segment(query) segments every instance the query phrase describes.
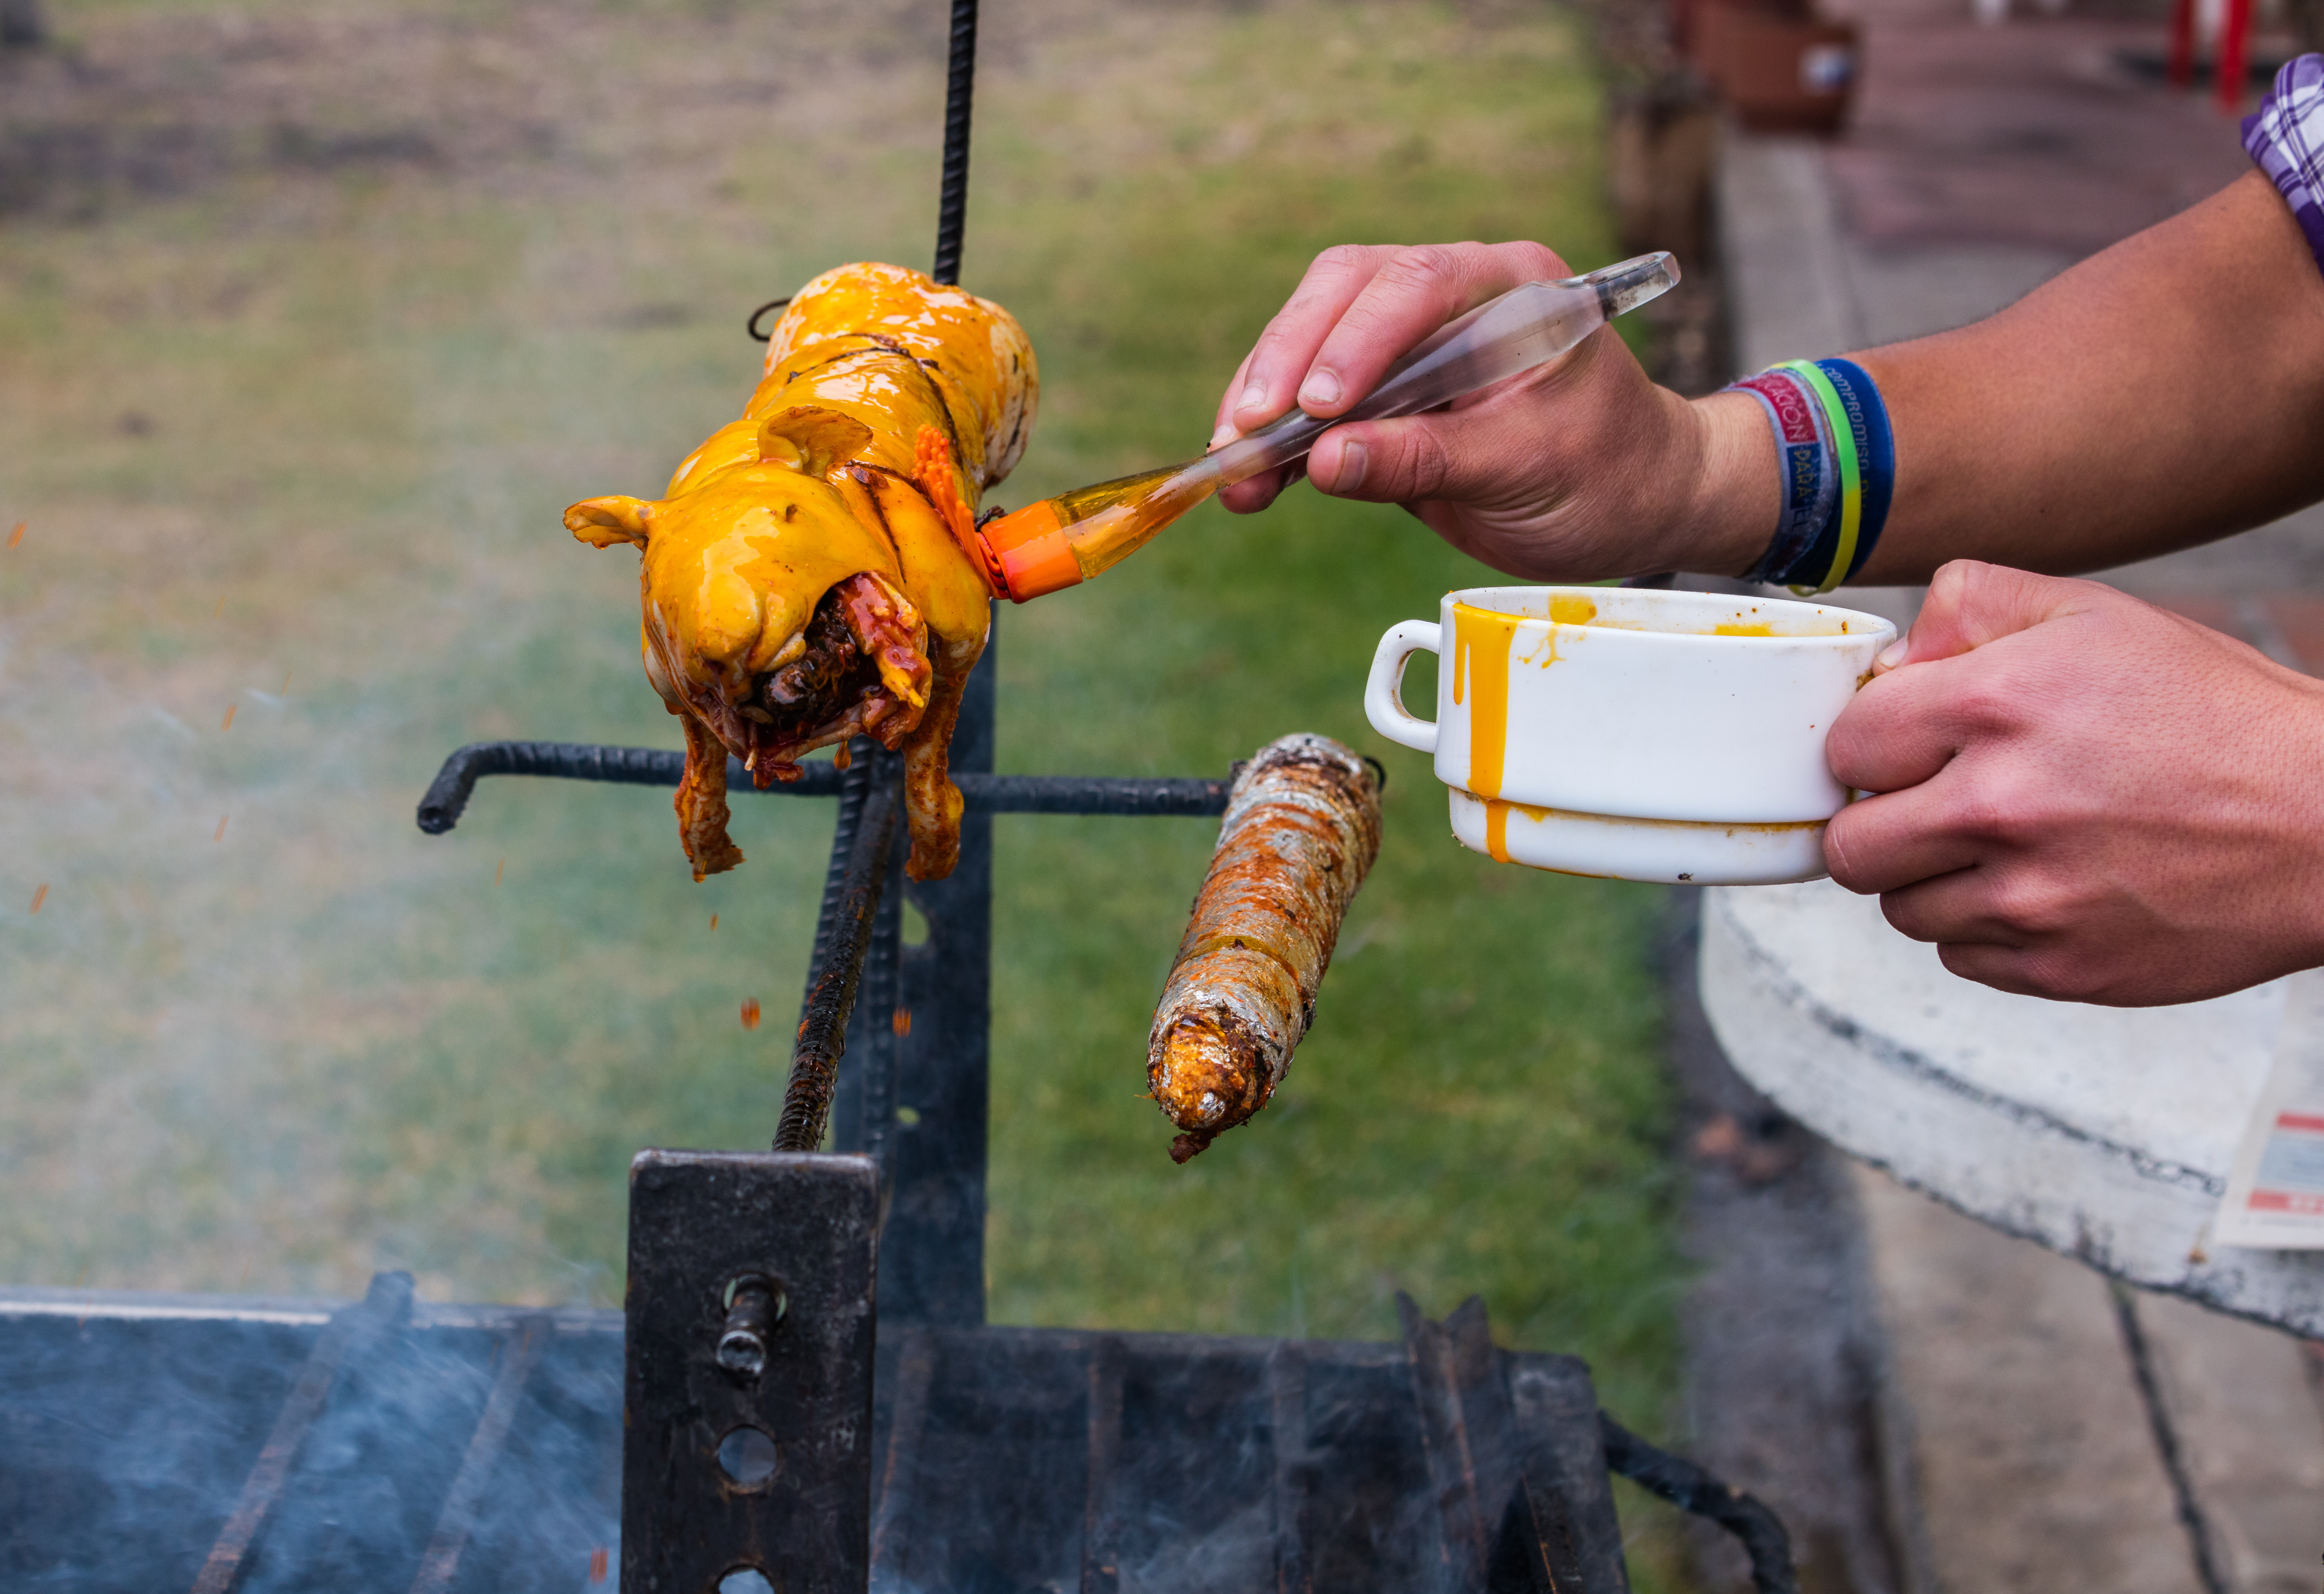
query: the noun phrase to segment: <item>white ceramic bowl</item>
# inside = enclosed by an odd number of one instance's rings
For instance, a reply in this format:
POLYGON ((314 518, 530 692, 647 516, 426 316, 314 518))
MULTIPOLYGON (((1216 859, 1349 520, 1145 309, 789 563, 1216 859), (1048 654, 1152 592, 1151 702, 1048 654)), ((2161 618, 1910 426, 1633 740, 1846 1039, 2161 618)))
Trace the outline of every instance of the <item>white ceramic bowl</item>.
POLYGON ((1367 688, 1368 716, 1383 735, 1434 756, 1435 775, 1451 789, 1453 832, 1466 845, 1506 861, 1601 877, 1732 884, 1795 881, 1822 875, 1821 827, 1850 797, 1825 767, 1824 740, 1896 630, 1881 617, 1821 604, 1704 593, 1604 587, 1492 587, 1447 593, 1437 622, 1404 621, 1382 637, 1367 688), (1440 653, 1435 720, 1420 720, 1398 696, 1405 661, 1418 650, 1440 653))

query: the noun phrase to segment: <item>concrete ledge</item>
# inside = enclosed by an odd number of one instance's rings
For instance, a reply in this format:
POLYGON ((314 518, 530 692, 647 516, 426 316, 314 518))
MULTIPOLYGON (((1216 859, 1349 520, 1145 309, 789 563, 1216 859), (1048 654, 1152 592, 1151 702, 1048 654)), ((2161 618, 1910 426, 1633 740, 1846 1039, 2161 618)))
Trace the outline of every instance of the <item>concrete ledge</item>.
POLYGON ((2264 1077, 2282 1004, 2280 985, 2181 1007, 2126 1010, 2054 1003, 1997 992, 1950 975, 1932 949, 1888 928, 1876 903, 1828 883, 1709 891, 1702 940, 1702 999, 1720 1044, 1741 1075, 1818 1134, 1969 1215, 2076 1258, 2119 1278, 2310 1335, 2324 1334, 2324 1255, 2208 1248, 2205 1239, 2245 1120, 2264 1077))

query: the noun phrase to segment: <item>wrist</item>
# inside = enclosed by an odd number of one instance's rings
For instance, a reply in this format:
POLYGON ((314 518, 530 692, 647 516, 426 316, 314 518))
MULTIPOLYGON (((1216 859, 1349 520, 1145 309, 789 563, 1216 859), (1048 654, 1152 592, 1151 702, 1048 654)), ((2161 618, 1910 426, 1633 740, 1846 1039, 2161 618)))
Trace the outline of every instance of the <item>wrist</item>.
POLYGON ((2278 955, 2285 972, 2324 965, 2324 685, 2304 677, 2289 683, 2298 695, 2295 702, 2269 714, 2282 725, 2288 746, 2278 777, 2282 801, 2276 820, 2278 843, 2287 864, 2277 878, 2292 888, 2284 895, 2289 945, 2278 955))
POLYGON ((1686 424, 1694 435, 1691 471, 1681 473, 1682 493, 1669 524, 1676 569, 1739 576, 1764 555, 1782 515, 1781 465, 1767 422, 1757 401, 1744 393, 1727 392, 1683 401, 1686 424))

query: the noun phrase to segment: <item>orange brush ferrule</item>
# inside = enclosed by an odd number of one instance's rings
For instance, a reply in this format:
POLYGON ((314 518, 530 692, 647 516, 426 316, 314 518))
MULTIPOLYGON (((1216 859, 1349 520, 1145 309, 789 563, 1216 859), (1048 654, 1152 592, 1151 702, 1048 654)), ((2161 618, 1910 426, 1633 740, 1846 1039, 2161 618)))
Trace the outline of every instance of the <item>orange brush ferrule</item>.
POLYGON ((1053 502, 1046 500, 991 521, 978 534, 1001 571, 1009 597, 1016 604, 1080 584, 1084 578, 1080 564, 1074 557, 1053 502))

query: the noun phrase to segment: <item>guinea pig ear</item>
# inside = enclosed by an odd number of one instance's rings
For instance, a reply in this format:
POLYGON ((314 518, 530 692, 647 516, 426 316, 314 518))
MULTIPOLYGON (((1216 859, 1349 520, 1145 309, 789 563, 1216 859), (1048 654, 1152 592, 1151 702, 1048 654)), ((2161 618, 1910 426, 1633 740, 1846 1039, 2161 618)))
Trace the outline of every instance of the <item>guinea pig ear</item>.
POLYGON ((759 435, 760 456, 763 462, 785 465, 820 480, 836 464, 856 456, 872 441, 873 432, 865 423, 836 411, 809 407, 793 407, 769 416, 761 423, 759 435))
POLYGON ((643 547, 647 544, 652 503, 628 495, 612 495, 575 503, 565 511, 564 523, 576 538, 603 549, 622 541, 643 547))

